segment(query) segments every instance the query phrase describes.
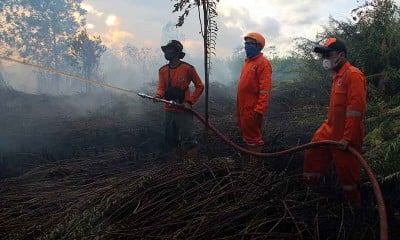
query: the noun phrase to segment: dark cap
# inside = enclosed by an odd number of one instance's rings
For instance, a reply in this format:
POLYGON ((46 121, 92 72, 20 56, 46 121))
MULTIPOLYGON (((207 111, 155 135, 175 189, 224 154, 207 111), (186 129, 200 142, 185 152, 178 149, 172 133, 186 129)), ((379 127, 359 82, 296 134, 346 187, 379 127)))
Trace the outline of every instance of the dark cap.
POLYGON ((183 45, 177 40, 172 40, 168 42, 165 46, 161 46, 162 51, 165 52, 166 49, 169 48, 173 48, 180 54, 180 58, 182 58, 186 55, 185 54, 183 51, 183 45))
POLYGON ((329 38, 324 42, 323 46, 317 46, 314 48, 314 52, 318 53, 322 53, 322 54, 334 51, 341 52, 345 52, 345 54, 347 54, 347 50, 345 44, 340 40, 336 38, 329 38))

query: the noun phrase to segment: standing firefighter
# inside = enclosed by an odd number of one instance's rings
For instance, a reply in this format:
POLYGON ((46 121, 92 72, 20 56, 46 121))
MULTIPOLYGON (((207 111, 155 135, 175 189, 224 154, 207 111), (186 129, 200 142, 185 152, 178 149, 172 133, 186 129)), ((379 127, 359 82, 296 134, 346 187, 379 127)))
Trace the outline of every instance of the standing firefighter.
MULTIPOLYGON (((238 86, 237 95, 237 110, 238 126, 242 136, 247 145, 249 150, 255 152, 261 152, 264 142, 262 136, 262 126, 264 118, 268 105, 271 86, 271 80, 272 70, 270 62, 265 58, 261 52, 265 45, 265 39, 260 33, 248 33, 244 38, 245 51, 247 57, 243 66, 238 86)), ((254 161, 252 157, 249 160, 254 161)))
MULTIPOLYGON (((156 97, 174 101, 183 105, 187 108, 191 109, 202 93, 204 88, 202 81, 193 66, 181 60, 185 55, 183 51, 183 46, 178 40, 172 40, 166 45, 161 47, 166 59, 170 62, 159 69, 159 79, 156 97), (193 93, 190 92, 189 86, 192 81, 194 83, 195 89, 193 93)), ((193 116, 190 112, 165 104, 165 141, 168 146, 174 160, 178 160, 183 157, 183 154, 187 154, 187 157, 192 161, 197 160, 197 142, 194 135, 193 128, 193 116)))
POLYGON ((323 147, 310 149, 305 152, 304 167, 304 171, 303 175, 306 183, 319 185, 322 177, 327 170, 329 159, 333 159, 338 177, 343 187, 344 198, 357 208, 361 207, 360 193, 357 187, 357 184, 360 178, 360 166, 358 160, 349 152, 345 150, 348 146, 354 147, 358 152, 361 152, 363 142, 364 128, 363 120, 365 115, 366 105, 366 79, 362 72, 347 61, 347 51, 343 42, 335 38, 329 38, 325 41, 323 46, 318 46, 314 48, 314 52, 321 54, 323 59, 322 63, 324 68, 334 72, 331 91, 328 117, 316 132, 311 142, 326 140, 340 141, 343 145, 343 150, 336 147, 323 147))

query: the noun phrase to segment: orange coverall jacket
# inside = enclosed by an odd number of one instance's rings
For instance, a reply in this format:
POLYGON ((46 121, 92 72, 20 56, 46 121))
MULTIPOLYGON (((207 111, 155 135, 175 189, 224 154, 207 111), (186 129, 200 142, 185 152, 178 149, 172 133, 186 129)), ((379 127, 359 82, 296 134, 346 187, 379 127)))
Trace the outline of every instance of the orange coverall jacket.
MULTIPOLYGON (((203 92, 204 86, 197 72, 193 66, 185 62, 181 61, 181 62, 178 66, 174 68, 170 68, 168 64, 163 66, 159 70, 159 80, 156 94, 163 98, 167 89, 169 76, 171 77, 171 82, 172 86, 180 89, 185 91, 184 101, 189 102, 194 105, 203 92), (191 94, 189 86, 192 81, 195 87, 193 94, 191 94)), ((182 112, 183 110, 173 107, 165 103, 164 107, 166 110, 174 112, 182 112)))
POLYGON ((360 147, 363 143, 364 127, 363 121, 366 109, 366 80, 362 72, 358 69, 350 65, 347 61, 342 67, 338 73, 334 75, 332 85, 328 115, 328 117, 317 131, 316 134, 320 132, 326 132, 323 134, 328 136, 329 140, 333 140, 338 141, 344 139, 350 142, 350 144, 356 147, 360 147))
MULTIPOLYGON (((328 117, 315 133, 312 142, 326 140, 332 140, 339 141, 343 139, 349 141, 351 146, 355 148, 360 153, 363 143, 364 129, 364 125, 363 121, 366 109, 366 79, 362 72, 358 69, 346 62, 339 71, 333 77, 329 108, 328 117)), ((356 185, 360 178, 360 165, 357 159, 350 153, 346 151, 340 150, 335 147, 320 147, 306 150, 304 160, 304 171, 303 175, 306 181, 312 183, 319 183, 321 176, 327 172, 330 158, 334 160, 336 170, 339 180, 342 184, 346 199, 360 204, 360 195, 356 185)))
POLYGON ((260 54, 250 59, 246 58, 240 77, 237 93, 237 112, 238 126, 241 132, 242 137, 247 144, 251 146, 260 146, 264 144, 262 137, 262 132, 261 130, 263 121, 263 117, 259 119, 254 118, 254 112, 264 115, 267 110, 271 88, 271 84, 272 70, 270 62, 260 52, 260 54))

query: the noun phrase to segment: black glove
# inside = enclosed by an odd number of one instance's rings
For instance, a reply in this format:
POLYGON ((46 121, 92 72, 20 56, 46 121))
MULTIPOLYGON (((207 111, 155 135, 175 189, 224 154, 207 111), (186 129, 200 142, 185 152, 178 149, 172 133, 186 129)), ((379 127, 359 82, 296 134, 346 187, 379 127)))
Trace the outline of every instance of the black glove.
POLYGON ((253 111, 255 112, 253 112, 253 117, 255 120, 260 119, 263 117, 263 114, 262 114, 258 112, 253 111))

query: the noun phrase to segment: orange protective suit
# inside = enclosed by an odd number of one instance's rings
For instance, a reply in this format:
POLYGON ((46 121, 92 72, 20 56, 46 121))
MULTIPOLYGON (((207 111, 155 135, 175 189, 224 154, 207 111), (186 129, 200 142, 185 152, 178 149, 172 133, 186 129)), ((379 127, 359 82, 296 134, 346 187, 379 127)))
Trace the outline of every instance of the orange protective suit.
POLYGON ((262 146, 264 143, 261 130, 264 117, 258 118, 254 118, 254 113, 257 112, 263 116, 267 110, 271 88, 271 80, 272 70, 270 62, 260 52, 260 54, 250 59, 246 58, 241 74, 238 86, 237 95, 237 114, 238 124, 243 140, 250 146, 262 146))
MULTIPOLYGON (((169 68, 168 64, 164 66, 159 69, 159 81, 157 91, 157 95, 162 98, 164 97, 166 89, 167 89, 169 80, 170 78, 172 86, 180 89, 185 91, 184 102, 189 102, 192 104, 196 103, 196 102, 203 92, 204 86, 197 72, 193 66, 185 62, 181 61, 181 62, 178 66, 174 68, 169 68), (192 81, 196 89, 191 94, 189 86, 192 81)), ((185 110, 175 108, 165 103, 164 108, 168 111, 177 112, 181 112, 185 110)))
MULTIPOLYGON (((363 144, 364 128, 363 120, 365 115, 366 105, 366 79, 361 71, 346 62, 339 71, 333 78, 328 115, 328 119, 324 121, 313 137, 312 142, 324 140, 330 140, 339 141, 343 139, 349 141, 351 146, 360 152, 363 144)), ((304 166, 304 171, 303 175, 306 182, 311 183, 319 184, 321 176, 327 171, 329 159, 333 159, 338 177, 343 187, 345 199, 354 203, 359 206, 360 204, 360 194, 356 185, 360 178, 360 166, 358 161, 352 154, 347 151, 341 150, 336 147, 321 147, 307 150, 305 153, 304 166)))

